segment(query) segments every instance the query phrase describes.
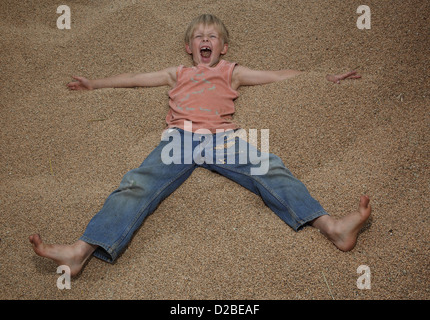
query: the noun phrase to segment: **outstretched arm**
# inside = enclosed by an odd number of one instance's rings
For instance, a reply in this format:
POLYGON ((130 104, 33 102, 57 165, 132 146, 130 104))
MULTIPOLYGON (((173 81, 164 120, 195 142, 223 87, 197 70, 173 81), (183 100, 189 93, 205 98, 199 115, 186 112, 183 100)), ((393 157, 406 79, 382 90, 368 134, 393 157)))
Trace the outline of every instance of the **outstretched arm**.
MULTIPOLYGON (((241 86, 246 86, 266 84, 279 81, 285 80, 294 77, 303 73, 302 71, 285 69, 285 70, 272 71, 254 70, 241 66, 236 66, 233 72, 232 79, 232 88, 235 90, 241 86)), ((357 79, 362 77, 355 72, 357 71, 352 71, 347 73, 335 75, 327 75, 326 78, 329 81, 339 84, 341 80, 350 79, 357 79)))
POLYGON ((172 67, 160 71, 147 73, 126 73, 106 78, 90 80, 83 77, 73 77, 76 81, 71 82, 67 85, 70 90, 90 90, 104 88, 121 88, 144 87, 151 87, 168 85, 172 87, 176 84, 176 67, 172 67))
POLYGON ((248 86, 266 84, 279 81, 285 80, 297 76, 303 72, 296 70, 282 70, 274 71, 254 70, 241 66, 236 66, 233 72, 232 79, 232 88, 235 90, 241 86, 248 86))

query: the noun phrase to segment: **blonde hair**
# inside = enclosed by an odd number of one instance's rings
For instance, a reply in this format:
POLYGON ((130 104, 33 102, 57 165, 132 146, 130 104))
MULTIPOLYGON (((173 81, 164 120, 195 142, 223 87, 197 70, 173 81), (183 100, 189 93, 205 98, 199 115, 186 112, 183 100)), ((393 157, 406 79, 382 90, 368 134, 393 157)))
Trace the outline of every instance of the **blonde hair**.
POLYGON ((214 26, 218 31, 223 44, 229 43, 229 33, 223 22, 215 16, 211 14, 202 14, 192 20, 187 29, 185 35, 185 43, 190 44, 193 34, 198 25, 210 26, 214 26))

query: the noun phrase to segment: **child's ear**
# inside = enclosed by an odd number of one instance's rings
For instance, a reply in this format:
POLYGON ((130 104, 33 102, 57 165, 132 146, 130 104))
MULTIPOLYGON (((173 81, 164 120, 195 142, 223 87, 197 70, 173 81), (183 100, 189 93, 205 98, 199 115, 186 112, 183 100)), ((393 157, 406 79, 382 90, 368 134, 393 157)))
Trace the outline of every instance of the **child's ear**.
POLYGON ((185 44, 185 48, 187 53, 191 55, 192 53, 191 49, 189 45, 190 44, 185 44))
POLYGON ((226 42, 223 46, 223 50, 221 52, 222 55, 225 55, 227 53, 228 49, 228 45, 226 42))

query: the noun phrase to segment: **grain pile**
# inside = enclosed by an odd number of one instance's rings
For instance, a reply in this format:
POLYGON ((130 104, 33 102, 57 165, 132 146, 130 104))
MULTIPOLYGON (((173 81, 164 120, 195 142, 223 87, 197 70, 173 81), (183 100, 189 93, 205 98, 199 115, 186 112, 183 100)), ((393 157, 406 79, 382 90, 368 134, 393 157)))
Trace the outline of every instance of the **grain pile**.
POLYGON ((67 2, 71 10, 71 30, 56 28, 58 1, 2 1, 0 5, 1 45, 1 150, 0 299, 425 299, 429 299, 429 95, 429 1, 366 1, 372 13, 371 30, 361 30, 356 27, 358 1, 212 1, 119 1, 67 2), (225 58, 256 69, 301 69, 309 72, 292 80, 258 87, 241 88, 234 120, 246 129, 270 129, 270 150, 281 157, 292 172, 306 184, 311 192, 333 216, 339 217, 356 209, 360 194, 369 194, 374 215, 361 234, 356 248, 348 253, 340 252, 312 227, 296 233, 267 208, 257 196, 221 176, 199 169, 145 221, 128 248, 114 265, 92 258, 81 275, 72 281, 72 290, 58 290, 56 265, 34 254, 28 241, 28 235, 38 231, 47 243, 73 243, 82 233, 89 220, 101 207, 108 194, 115 189, 124 173, 140 164, 159 141, 168 109, 166 88, 126 89, 107 89, 89 92, 69 92, 65 87, 73 75, 95 78, 126 72, 143 72, 191 62, 182 45, 183 34, 189 21, 200 13, 213 13, 224 21, 231 33, 230 49, 225 58), (363 79, 335 85, 324 80, 325 73, 345 72, 357 66, 363 79), (357 267, 367 264, 371 271, 371 290, 357 289, 357 267))

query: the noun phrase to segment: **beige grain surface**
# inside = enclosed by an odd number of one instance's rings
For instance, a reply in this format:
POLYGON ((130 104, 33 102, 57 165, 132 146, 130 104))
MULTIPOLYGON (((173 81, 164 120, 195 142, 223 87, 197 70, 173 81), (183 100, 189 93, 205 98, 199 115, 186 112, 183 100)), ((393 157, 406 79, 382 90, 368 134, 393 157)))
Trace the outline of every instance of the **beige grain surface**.
POLYGON ((429 299, 429 97, 429 1, 365 1, 371 10, 371 30, 359 30, 356 25, 358 7, 363 1, 311 0, 269 1, 170 1, 164 0, 64 1, 71 9, 71 30, 61 30, 56 27, 58 1, 5 1, 0 2, 1 119, 0 192, 0 299, 370 299, 429 299), (168 108, 167 87, 139 89, 106 89, 88 92, 71 92, 65 87, 73 75, 95 78, 126 72, 144 72, 192 62, 183 48, 183 34, 190 19, 202 13, 213 13, 224 21, 231 33, 230 50, 224 58, 255 69, 299 69, 309 72, 291 80, 264 86, 240 88, 235 121, 246 129, 270 129, 270 147, 334 217, 340 217, 356 209, 360 194, 369 194, 373 208, 372 218, 361 233, 356 247, 346 254, 338 250, 313 227, 296 233, 267 208, 259 197, 223 177, 200 168, 144 222, 127 249, 113 265, 91 258, 81 275, 73 279, 71 290, 58 290, 56 264, 34 254, 27 237, 37 231, 47 243, 73 243, 83 232, 89 220, 101 207, 106 197, 116 188, 124 173, 140 164, 159 141, 168 108), (357 66, 362 78, 335 85, 324 80, 325 74, 348 71, 357 66), (357 289, 357 267, 368 265, 371 272, 371 290, 357 289))

